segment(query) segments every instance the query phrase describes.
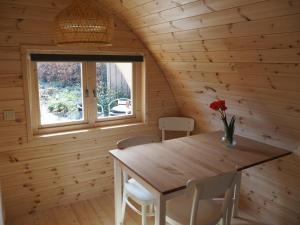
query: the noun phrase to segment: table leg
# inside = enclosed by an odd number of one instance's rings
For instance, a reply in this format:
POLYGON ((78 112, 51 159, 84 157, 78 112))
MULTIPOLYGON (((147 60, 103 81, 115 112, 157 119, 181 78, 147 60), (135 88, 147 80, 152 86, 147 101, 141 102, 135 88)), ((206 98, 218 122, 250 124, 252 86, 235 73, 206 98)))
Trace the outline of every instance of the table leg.
POLYGON ((122 213, 122 175, 121 168, 119 163, 115 158, 114 161, 114 190, 115 208, 115 225, 122 225, 121 217, 122 213))
POLYGON ((241 181, 242 173, 240 170, 237 175, 238 175, 237 182, 235 186, 234 197, 234 204, 233 213, 233 217, 237 217, 238 215, 239 200, 240 194, 241 181))
POLYGON ((156 201, 155 218, 155 225, 165 225, 166 223, 166 200, 163 195, 157 194, 156 197, 156 201))

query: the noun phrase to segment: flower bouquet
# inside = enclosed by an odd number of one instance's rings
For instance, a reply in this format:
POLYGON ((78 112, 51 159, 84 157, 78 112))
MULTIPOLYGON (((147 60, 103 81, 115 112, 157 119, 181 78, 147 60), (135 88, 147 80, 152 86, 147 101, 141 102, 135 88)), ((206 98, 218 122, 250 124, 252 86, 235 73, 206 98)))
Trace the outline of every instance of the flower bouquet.
POLYGON ((229 147, 232 147, 236 145, 236 143, 234 139, 235 121, 235 116, 232 116, 232 117, 229 123, 228 123, 226 115, 226 112, 227 108, 224 100, 217 100, 219 101, 215 101, 210 104, 210 108, 214 110, 219 112, 224 125, 224 137, 222 137, 222 141, 229 147))

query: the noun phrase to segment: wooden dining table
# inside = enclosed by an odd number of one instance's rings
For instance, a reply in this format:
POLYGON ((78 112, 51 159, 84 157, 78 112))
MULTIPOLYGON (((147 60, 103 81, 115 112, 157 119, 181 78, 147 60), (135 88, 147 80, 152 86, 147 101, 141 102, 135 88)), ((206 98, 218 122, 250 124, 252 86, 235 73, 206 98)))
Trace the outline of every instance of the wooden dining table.
MULTIPOLYGON (((155 218, 155 225, 165 225, 166 205, 166 201, 184 193, 187 181, 191 179, 203 179, 219 175, 223 173, 236 170, 239 175, 239 183, 241 179, 241 171, 259 164, 285 156, 292 153, 290 151, 269 145, 236 135, 235 137, 237 145, 231 148, 225 146, 221 141, 224 132, 218 131, 216 132, 204 133, 165 141, 158 143, 147 144, 130 147, 124 150, 111 150, 110 152, 114 159, 115 216, 115 225, 121 225, 122 183, 122 170, 124 170, 151 192, 153 193, 156 199, 155 218)), ((234 215, 237 215, 239 196, 239 189, 240 185, 237 185, 235 190, 234 207, 234 215)))

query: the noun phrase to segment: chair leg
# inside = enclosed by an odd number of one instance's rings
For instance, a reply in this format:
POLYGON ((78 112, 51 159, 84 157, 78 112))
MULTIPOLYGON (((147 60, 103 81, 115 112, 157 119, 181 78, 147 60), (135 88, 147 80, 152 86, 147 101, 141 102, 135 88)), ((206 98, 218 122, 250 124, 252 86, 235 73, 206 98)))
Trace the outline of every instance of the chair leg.
POLYGON ((233 213, 233 217, 237 217, 238 215, 239 200, 240 194, 241 182, 242 174, 240 170, 238 173, 238 178, 237 182, 235 186, 234 196, 234 200, 233 204, 234 202, 233 213))
POLYGON ((231 220, 233 216, 233 211, 234 203, 232 199, 232 203, 231 201, 230 205, 227 210, 226 215, 227 216, 223 216, 224 224, 222 225, 229 225, 231 224, 231 220))
POLYGON ((165 139, 165 131, 166 130, 162 129, 162 141, 166 140, 165 139))
POLYGON ((122 206, 122 213, 121 217, 122 215, 121 220, 122 224, 124 224, 124 221, 125 215, 126 206, 127 202, 126 204, 127 196, 125 192, 123 193, 122 206))
POLYGON ((149 211, 152 215, 153 212, 154 206, 155 205, 151 204, 149 206, 149 211))
POLYGON ((221 220, 221 223, 219 224, 223 225, 227 225, 227 221, 226 217, 223 216, 221 220))
POLYGON ((142 225, 147 225, 147 205, 142 205, 142 225))

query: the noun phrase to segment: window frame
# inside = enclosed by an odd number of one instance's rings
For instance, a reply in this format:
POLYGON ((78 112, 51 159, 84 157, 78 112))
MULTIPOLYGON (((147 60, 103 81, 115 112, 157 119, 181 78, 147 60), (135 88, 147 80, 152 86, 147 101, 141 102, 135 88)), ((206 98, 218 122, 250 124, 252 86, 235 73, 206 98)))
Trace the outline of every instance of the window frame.
MULTIPOLYGON (((94 97, 93 92, 96 88, 96 62, 81 61, 82 65, 82 87, 84 116, 83 120, 41 125, 38 79, 37 72, 37 62, 31 61, 30 54, 50 53, 57 54, 76 54, 76 52, 65 51, 34 50, 23 47, 22 52, 24 56, 23 60, 25 75, 26 73, 24 90, 26 98, 27 123, 29 140, 36 136, 55 133, 60 133, 76 131, 83 129, 100 128, 105 127, 122 125, 134 123, 145 123, 146 119, 145 106, 146 97, 145 83, 145 56, 140 53, 129 53, 129 54, 136 55, 136 54, 143 55, 144 61, 142 62, 132 62, 132 98, 133 106, 131 115, 116 116, 104 118, 97 118, 97 110, 96 97, 94 97), (85 88, 87 88, 89 92, 89 96, 85 96, 85 88)), ((128 55, 128 51, 125 54, 119 53, 91 51, 78 52, 89 55, 98 54, 128 55)))

